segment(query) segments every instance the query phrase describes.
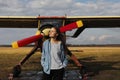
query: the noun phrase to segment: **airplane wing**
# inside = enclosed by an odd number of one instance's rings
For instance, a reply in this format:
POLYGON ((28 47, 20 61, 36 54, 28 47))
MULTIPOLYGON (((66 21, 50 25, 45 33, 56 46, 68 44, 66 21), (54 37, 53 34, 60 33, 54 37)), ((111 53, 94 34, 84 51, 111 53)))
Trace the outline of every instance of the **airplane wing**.
POLYGON ((68 23, 74 21, 78 20, 82 20, 85 28, 105 28, 109 27, 107 28, 113 27, 111 28, 116 27, 120 27, 120 16, 68 16, 67 19, 66 23, 67 21, 68 23))
POLYGON ((38 21, 36 17, 31 17, 33 16, 28 17, 26 16, 0 16, 0 28, 38 28, 36 27, 37 25, 37 21, 38 21))
POLYGON ((46 22, 46 19, 50 21, 54 19, 60 20, 58 19, 62 20, 60 19, 65 19, 65 17, 51 16, 53 17, 39 16, 41 17, 37 16, 39 17, 33 16, 0 16, 0 28, 38 28, 39 24, 40 24, 40 20, 45 20, 46 22))
POLYGON ((71 37, 76 37, 86 28, 120 28, 120 16, 48 16, 50 17, 46 16, 36 16, 38 17, 34 16, 0 16, 0 28, 36 28, 40 25, 40 21, 42 20, 44 21, 49 20, 47 21, 56 20, 63 20, 65 21, 65 25, 79 20, 82 20, 83 24, 83 27, 77 29, 77 30, 73 36, 71 37))
POLYGON ((76 38, 85 28, 120 28, 120 16, 70 16, 72 17, 68 16, 67 19, 66 23, 67 21, 68 23, 74 21, 78 20, 82 20, 83 24, 83 27, 77 29, 75 33, 74 33, 72 37, 76 38))
POLYGON ((50 20, 54 19, 58 19, 62 20, 61 19, 65 20, 65 24, 70 24, 68 23, 74 22, 78 20, 82 20, 85 28, 105 28, 109 27, 107 28, 113 27, 111 28, 116 27, 120 27, 120 16, 65 16, 67 17, 63 16, 59 17, 60 16, 50 16, 52 17, 40 16, 41 17, 37 16, 39 17, 33 16, 0 16, 0 28, 37 28, 38 26, 38 24, 39 20, 50 19, 50 20))

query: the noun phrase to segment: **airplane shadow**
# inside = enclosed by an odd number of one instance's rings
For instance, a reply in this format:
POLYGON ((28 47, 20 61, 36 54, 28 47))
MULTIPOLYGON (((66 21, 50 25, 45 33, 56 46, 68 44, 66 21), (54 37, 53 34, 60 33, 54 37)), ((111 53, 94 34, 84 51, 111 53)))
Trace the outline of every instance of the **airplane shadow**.
MULTIPOLYGON (((88 73, 91 73, 91 77, 92 76, 98 75, 100 71, 111 70, 120 70, 120 68, 116 68, 112 66, 119 63, 120 63, 119 61, 95 61, 95 57, 93 56, 94 57, 89 57, 78 59, 80 63, 81 63, 85 66, 88 73), (94 60, 94 61, 93 62, 93 60, 94 60)), ((71 60, 69 60, 69 64, 73 64, 75 63, 71 60)))

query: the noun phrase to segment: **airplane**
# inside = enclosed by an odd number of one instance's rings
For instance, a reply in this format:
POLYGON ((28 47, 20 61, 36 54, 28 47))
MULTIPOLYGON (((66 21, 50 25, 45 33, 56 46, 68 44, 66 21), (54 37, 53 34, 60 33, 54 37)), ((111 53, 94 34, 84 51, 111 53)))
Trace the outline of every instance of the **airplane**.
MULTIPOLYGON (((44 37, 45 35, 46 37, 49 31, 49 27, 50 29, 51 25, 53 25, 60 28, 60 30, 64 35, 65 39, 66 37, 66 31, 70 31, 74 29, 78 29, 76 31, 71 37, 76 38, 79 36, 82 31, 86 28, 120 28, 120 16, 65 16, 42 16, 38 15, 40 16, 0 16, 0 28, 36 28, 38 29, 38 33, 36 35, 17 41, 16 41, 12 43, 12 47, 15 48, 21 47, 33 42, 35 42, 35 45, 33 49, 29 52, 27 56, 25 56, 20 62, 19 61, 20 65, 23 65, 30 56, 34 54, 37 50, 39 48, 41 49, 43 41, 42 40, 44 37), (40 34, 43 33, 45 34, 40 34)), ((19 75, 21 71, 21 67, 22 66, 17 65, 13 68, 13 73, 15 77, 19 75)), ((71 53, 71 51, 69 51, 69 54, 68 54, 75 63, 77 66, 81 66, 80 62, 77 59, 74 54, 71 53)))

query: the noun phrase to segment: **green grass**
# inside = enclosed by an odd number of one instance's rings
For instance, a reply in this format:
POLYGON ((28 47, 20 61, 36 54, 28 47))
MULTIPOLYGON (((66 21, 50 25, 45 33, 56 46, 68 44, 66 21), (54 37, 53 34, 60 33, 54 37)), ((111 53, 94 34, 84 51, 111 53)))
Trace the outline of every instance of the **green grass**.
MULTIPOLYGON (((92 76, 92 80, 119 80, 120 78, 120 47, 69 47, 70 51, 71 49, 74 55, 75 54, 80 61, 82 63, 88 67, 88 70, 94 72, 95 74, 96 75, 92 76), (79 50, 77 51, 75 50, 79 50), (80 50, 80 53, 79 51, 80 50)), ((28 54, 32 48, 28 48, 28 47, 26 48, 22 47, 24 48, 13 49, 9 47, 0 47, 0 79, 2 80, 6 80, 8 75, 11 71, 13 67, 14 66, 19 63, 20 60, 28 54)), ((22 69, 22 71, 33 70, 41 70, 40 59, 41 54, 38 52, 36 53, 31 57, 30 58, 23 66, 22 69)), ((73 62, 73 61, 70 60, 69 63, 69 67, 71 66, 75 66, 73 62)))

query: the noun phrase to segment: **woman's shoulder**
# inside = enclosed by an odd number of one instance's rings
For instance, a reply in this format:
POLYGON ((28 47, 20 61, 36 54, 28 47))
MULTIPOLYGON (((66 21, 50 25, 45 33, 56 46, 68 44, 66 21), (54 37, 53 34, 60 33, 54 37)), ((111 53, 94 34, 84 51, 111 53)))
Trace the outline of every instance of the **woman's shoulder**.
POLYGON ((50 40, 48 39, 44 41, 43 44, 46 44, 50 42, 50 40))

